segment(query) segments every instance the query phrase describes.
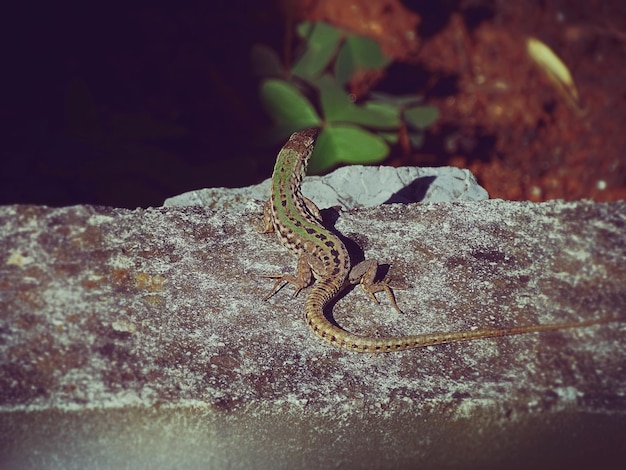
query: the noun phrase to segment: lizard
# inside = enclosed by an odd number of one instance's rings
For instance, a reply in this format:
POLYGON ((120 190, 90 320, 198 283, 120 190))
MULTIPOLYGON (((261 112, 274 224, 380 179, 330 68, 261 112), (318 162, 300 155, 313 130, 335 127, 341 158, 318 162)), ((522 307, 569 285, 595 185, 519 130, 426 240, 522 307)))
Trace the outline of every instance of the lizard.
POLYGON ((286 283, 295 286, 294 296, 313 282, 313 276, 316 280, 305 302, 304 311, 306 322, 315 334, 331 344, 350 351, 369 353, 390 352, 441 344, 594 325, 618 320, 605 318, 566 323, 539 324, 504 328, 489 328, 380 338, 356 335, 337 326, 326 318, 325 309, 346 286, 359 284, 368 296, 377 303, 376 293, 385 292, 396 310, 402 313, 395 300, 388 277, 376 282, 378 263, 374 260, 364 260, 353 267, 346 247, 340 238, 324 227, 318 207, 301 193, 301 183, 311 156, 319 130, 312 128, 294 132, 279 152, 272 175, 270 197, 264 206, 261 233, 276 233, 282 245, 298 257, 296 276, 289 274, 270 274, 262 276, 277 280, 265 300, 269 298, 286 283))

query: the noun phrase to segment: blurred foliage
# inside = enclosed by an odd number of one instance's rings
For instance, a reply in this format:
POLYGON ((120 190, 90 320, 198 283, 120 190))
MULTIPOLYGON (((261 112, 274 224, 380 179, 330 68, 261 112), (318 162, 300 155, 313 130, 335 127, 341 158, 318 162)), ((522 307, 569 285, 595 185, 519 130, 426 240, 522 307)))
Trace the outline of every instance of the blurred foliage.
POLYGON ((380 162, 389 155, 391 144, 397 143, 399 129, 405 128, 412 148, 421 147, 425 129, 435 122, 439 114, 436 108, 423 105, 419 96, 398 96, 372 92, 363 102, 357 103, 345 87, 363 71, 383 71, 390 63, 390 59, 383 54, 377 42, 369 38, 348 33, 323 22, 303 22, 296 28, 302 43, 302 51, 290 70, 286 70, 276 52, 267 46, 257 44, 252 49, 252 62, 255 73, 261 78, 260 95, 264 107, 275 123, 264 138, 269 143, 283 142, 294 131, 310 127, 320 127, 321 130, 309 169, 313 173, 323 172, 341 163, 371 164, 380 162))

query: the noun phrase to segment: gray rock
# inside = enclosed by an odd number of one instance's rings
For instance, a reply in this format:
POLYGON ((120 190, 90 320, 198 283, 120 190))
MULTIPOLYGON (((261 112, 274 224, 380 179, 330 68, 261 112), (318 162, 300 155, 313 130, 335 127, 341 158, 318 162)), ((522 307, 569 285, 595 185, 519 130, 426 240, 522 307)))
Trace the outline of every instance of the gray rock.
MULTIPOLYGON (((313 336, 302 318, 303 296, 293 297, 289 287, 262 302, 272 283, 263 274, 294 270, 295 260, 271 235, 258 235, 253 224, 261 212, 261 203, 250 204, 247 211, 218 211, 197 207, 128 210, 85 206, 54 209, 34 206, 0 206, 0 468, 283 468, 339 466, 345 468, 505 468, 601 466, 626 455, 626 322, 424 348, 375 356, 336 349, 313 336)), ((391 205, 342 213, 336 224, 357 259, 362 253, 389 265, 392 282, 410 285, 396 295, 404 314, 396 313, 383 295, 376 306, 358 289, 348 290, 333 307, 332 316, 342 327, 361 334, 389 335, 582 320, 623 315, 626 302, 626 203, 520 203, 489 201, 431 204, 391 205)))
MULTIPOLYGON (((321 208, 340 206, 345 209, 372 207, 387 203, 471 201, 488 199, 488 194, 477 182, 472 173, 467 170, 453 167, 426 168, 410 167, 369 167, 356 165, 340 168, 325 176, 313 176, 304 178, 302 191, 305 196, 314 201, 321 208)), ((268 200, 270 184, 269 179, 257 185, 245 188, 210 188, 188 192, 168 199, 164 203, 165 207, 205 206, 212 209, 241 210, 246 209, 249 200, 268 200)))

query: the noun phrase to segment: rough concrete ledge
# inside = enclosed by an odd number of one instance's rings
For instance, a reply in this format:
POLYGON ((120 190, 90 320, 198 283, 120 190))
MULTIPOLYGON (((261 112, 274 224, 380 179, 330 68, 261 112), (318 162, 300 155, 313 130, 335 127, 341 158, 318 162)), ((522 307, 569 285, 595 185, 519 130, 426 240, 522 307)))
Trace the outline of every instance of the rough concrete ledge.
MULTIPOLYGON (((251 468, 339 467, 348 468, 577 468, 578 464, 607 464, 626 455, 626 322, 432 347, 376 356, 356 354, 334 348, 315 338, 302 320, 303 294, 294 298, 287 287, 265 302, 261 300, 272 284, 261 275, 294 269, 295 261, 271 235, 258 235, 253 224, 261 210, 260 202, 239 213, 217 212, 197 207, 130 210, 83 206, 56 209, 31 206, 0 207, 0 460, 1 468, 251 468)), ((364 255, 390 265, 391 279, 411 287, 396 294, 405 314, 397 314, 382 295, 380 307, 370 302, 359 289, 350 290, 333 306, 332 317, 345 328, 362 334, 385 335, 574 321, 606 316, 623 316, 626 303, 626 203, 605 204, 552 202, 541 204, 484 201, 417 205, 392 205, 343 213, 335 223, 356 259, 364 255)))

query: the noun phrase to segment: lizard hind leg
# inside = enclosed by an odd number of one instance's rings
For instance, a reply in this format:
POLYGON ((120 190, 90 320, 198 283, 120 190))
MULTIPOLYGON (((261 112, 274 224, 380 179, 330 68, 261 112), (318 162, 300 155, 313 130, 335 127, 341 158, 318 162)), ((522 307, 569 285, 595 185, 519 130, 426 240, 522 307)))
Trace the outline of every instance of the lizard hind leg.
POLYGON ((295 289, 293 296, 295 296, 303 289, 309 286, 312 280, 312 271, 310 265, 305 257, 300 257, 298 263, 295 276, 290 274, 269 274, 261 276, 266 278, 277 279, 269 293, 265 296, 263 300, 267 300, 280 289, 281 284, 286 283, 294 285, 295 289))
MULTIPOLYGON (((396 311, 403 314, 396 301, 393 292, 392 287, 389 283, 389 278, 385 277, 382 281, 376 281, 375 279, 378 267, 378 263, 374 260, 364 260, 353 267, 350 272, 348 280, 352 284, 360 284, 364 292, 377 304, 380 304, 374 294, 378 292, 384 291, 387 295, 396 311)), ((393 288, 399 290, 406 289, 406 286, 394 286, 393 288)))

